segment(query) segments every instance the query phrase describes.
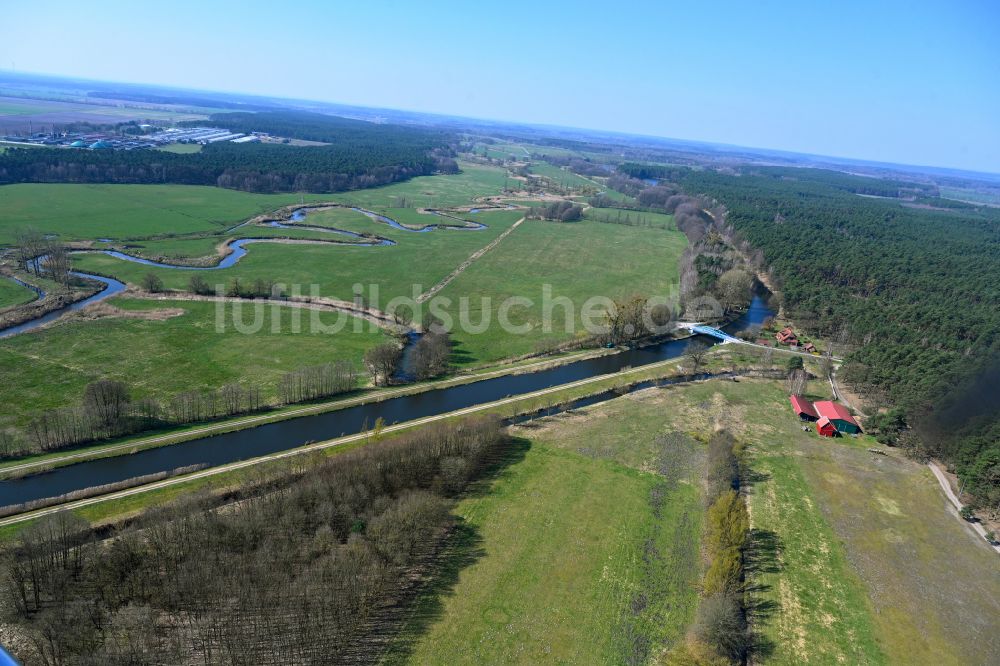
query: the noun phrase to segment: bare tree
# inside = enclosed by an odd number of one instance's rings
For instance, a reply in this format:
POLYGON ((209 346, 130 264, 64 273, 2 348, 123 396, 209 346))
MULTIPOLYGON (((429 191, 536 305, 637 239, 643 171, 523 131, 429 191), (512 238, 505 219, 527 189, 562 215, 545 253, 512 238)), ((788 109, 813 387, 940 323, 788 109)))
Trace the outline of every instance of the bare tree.
POLYGON ((17 253, 18 261, 26 271, 39 273, 39 266, 34 260, 38 259, 44 252, 45 241, 44 237, 38 230, 29 228, 21 231, 17 234, 16 239, 17 253))
POLYGON ((700 340, 694 340, 690 342, 685 351, 685 358, 689 367, 691 374, 697 374, 704 364, 709 350, 709 346, 700 340))
POLYGON ((388 385, 397 367, 401 354, 399 347, 395 343, 387 342, 375 346, 366 351, 364 355, 364 363, 375 385, 388 385))
POLYGON ((145 290, 154 293, 159 292, 163 290, 163 281, 158 275, 152 272, 150 272, 145 274, 142 280, 142 285, 145 290))
POLYGON ((792 395, 802 396, 806 393, 808 386, 808 373, 802 368, 790 370, 787 380, 789 393, 792 395))
POLYGON ((451 351, 451 342, 447 332, 435 333, 431 331, 422 336, 413 349, 412 363, 414 374, 420 379, 425 379, 443 374, 448 368, 451 351))
POLYGON ((820 370, 823 376, 828 379, 832 378, 834 367, 830 352, 827 352, 822 355, 819 362, 820 370))
POLYGON ((44 269, 53 280, 64 286, 68 286, 70 275, 70 262, 69 255, 66 249, 62 244, 53 242, 48 242, 44 254, 46 258, 44 269))
POLYGON ((191 278, 189 282, 189 289, 192 293, 199 294, 211 294, 212 290, 205 278, 199 274, 195 273, 191 278))
POLYGON ((125 384, 119 381, 105 379, 92 382, 85 389, 83 400, 83 407, 101 424, 107 426, 113 425, 123 417, 129 402, 129 393, 125 384))

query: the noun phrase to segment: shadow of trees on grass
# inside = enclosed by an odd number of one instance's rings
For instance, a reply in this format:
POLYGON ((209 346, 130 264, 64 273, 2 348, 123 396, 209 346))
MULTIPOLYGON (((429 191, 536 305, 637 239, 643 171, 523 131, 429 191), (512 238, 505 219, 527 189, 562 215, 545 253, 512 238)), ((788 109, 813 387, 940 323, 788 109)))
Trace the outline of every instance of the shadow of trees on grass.
MULTIPOLYGON (((456 516, 437 548, 426 556, 413 572, 413 584, 399 594, 391 607, 385 608, 374 623, 369 634, 371 663, 407 663, 417 643, 443 615, 445 600, 454 593, 461 572, 486 555, 481 534, 477 527, 456 516)), ((531 447, 530 440, 512 437, 509 442, 488 465, 481 477, 468 487, 462 498, 485 497, 491 493, 496 482, 504 476, 510 467, 522 461, 531 447)))

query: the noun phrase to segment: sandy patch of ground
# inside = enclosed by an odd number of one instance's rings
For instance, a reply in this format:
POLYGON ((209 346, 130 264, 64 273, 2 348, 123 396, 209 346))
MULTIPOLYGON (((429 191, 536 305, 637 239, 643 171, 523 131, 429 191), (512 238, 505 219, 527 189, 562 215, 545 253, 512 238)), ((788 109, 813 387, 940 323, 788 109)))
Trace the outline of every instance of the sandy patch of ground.
POLYGON ((77 311, 74 316, 79 319, 93 320, 112 317, 161 321, 182 315, 187 312, 182 308, 163 308, 152 310, 125 310, 106 302, 100 302, 77 311))

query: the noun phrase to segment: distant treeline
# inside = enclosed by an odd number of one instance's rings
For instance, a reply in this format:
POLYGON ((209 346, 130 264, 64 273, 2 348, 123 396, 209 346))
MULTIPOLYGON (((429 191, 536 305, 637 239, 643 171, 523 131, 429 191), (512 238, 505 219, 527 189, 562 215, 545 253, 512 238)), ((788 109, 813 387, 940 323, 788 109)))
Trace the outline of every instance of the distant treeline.
POLYGON ((617 166, 617 171, 622 174, 640 180, 665 180, 675 182, 681 178, 689 169, 682 167, 654 164, 625 163, 617 166))
POLYGON ((532 153, 531 159, 544 161, 554 166, 561 167, 566 167, 575 173, 586 176, 597 177, 609 176, 609 169, 602 164, 594 162, 588 158, 570 157, 532 153))
POLYGON ((198 106, 212 108, 238 108, 243 109, 268 108, 262 105, 255 106, 242 102, 234 102, 222 97, 202 97, 181 94, 177 95, 168 95, 145 92, 131 92, 108 90, 87 91, 86 96, 90 98, 130 101, 144 103, 198 106))
POLYGON ((236 132, 245 133, 260 132, 282 137, 352 146, 388 146, 395 150, 413 150, 425 152, 448 143, 449 135, 435 130, 391 124, 381 124, 323 114, 299 111, 268 111, 259 113, 239 112, 212 114, 208 120, 186 121, 178 124, 193 127, 216 126, 236 132))
POLYGON ((755 175, 780 180, 787 180, 818 183, 851 193, 875 196, 892 197, 913 196, 918 194, 937 197, 938 187, 932 184, 861 176, 823 169, 786 167, 743 167, 742 172, 748 175, 755 175))
POLYGON ((144 513, 103 541, 85 519, 66 511, 29 526, 2 555, 5 574, 0 582, 5 601, 5 645, 25 664, 210 664, 366 663, 377 661, 397 623, 409 615, 399 612, 412 597, 406 594, 421 581, 422 566, 452 532, 458 545, 468 538, 452 513, 456 496, 500 461, 509 444, 497 420, 479 419, 420 429, 389 442, 379 442, 335 456, 301 471, 274 472, 242 487, 223 510, 214 510, 218 500, 205 495, 144 513))
MULTIPOLYGON (((324 116, 322 123, 307 113, 296 136, 320 137, 334 145, 304 147, 274 144, 236 144, 225 142, 207 145, 198 153, 180 154, 151 150, 85 150, 46 148, 12 149, 0 155, 0 184, 33 182, 66 183, 167 183, 216 186, 254 192, 308 191, 313 192, 332 192, 377 186, 439 171, 456 172, 457 164, 450 157, 442 135, 418 129, 368 123, 324 116), (322 133, 315 129, 322 125, 327 128, 322 133)), ((262 131, 292 130, 296 114, 266 114, 262 131)), ((237 113, 234 122, 253 114, 237 113)))
POLYGON ((970 208, 935 210, 905 207, 897 201, 861 198, 852 193, 860 187, 846 184, 863 178, 809 169, 771 171, 768 175, 749 173, 736 177, 709 171, 690 171, 679 181, 686 191, 720 201, 728 210, 726 220, 747 250, 758 251, 776 279, 788 315, 808 331, 853 348, 840 375, 863 393, 873 415, 866 426, 884 441, 941 457, 955 466, 968 491, 982 507, 1000 508, 1000 392, 996 388, 1000 367, 1000 210, 970 208), (878 408, 896 406, 899 410, 877 415, 878 408))

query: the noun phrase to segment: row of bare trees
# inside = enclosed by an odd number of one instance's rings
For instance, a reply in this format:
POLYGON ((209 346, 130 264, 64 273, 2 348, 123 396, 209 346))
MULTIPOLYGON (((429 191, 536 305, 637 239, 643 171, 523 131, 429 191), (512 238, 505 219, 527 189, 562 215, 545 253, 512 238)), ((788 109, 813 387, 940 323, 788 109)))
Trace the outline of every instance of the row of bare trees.
POLYGON ((287 404, 314 400, 348 392, 357 388, 359 376, 353 364, 344 360, 336 362, 307 367, 293 372, 286 373, 280 380, 278 389, 280 402, 287 404))
MULTIPOLYGON (((166 425, 190 423, 260 411, 268 407, 259 386, 229 383, 216 390, 193 390, 176 394, 163 403, 150 398, 133 399, 126 384, 120 381, 104 379, 88 384, 79 405, 42 412, 27 425, 25 443, 12 431, 0 432, 0 455, 11 456, 33 451, 50 451, 91 441, 123 436, 166 425)), ((346 360, 303 368, 283 375, 278 383, 278 397, 280 404, 290 404, 328 397, 352 391, 358 386, 359 374, 354 365, 346 360)), ((397 356, 399 347, 392 345, 397 356)))
POLYGON ((419 430, 390 442, 379 442, 297 470, 265 478, 244 489, 220 512, 208 497, 190 498, 141 516, 102 541, 85 520, 64 512, 32 525, 3 554, 3 619, 14 655, 26 665, 178 663, 280 664, 365 662, 375 660, 400 616, 398 610, 423 563, 448 534, 454 498, 501 459, 508 441, 497 419, 479 419, 419 430))
MULTIPOLYGON (((237 415, 262 409, 264 405, 259 387, 228 384, 217 390, 185 392, 172 397, 165 406, 153 399, 147 398, 132 400, 128 387, 123 382, 104 379, 88 384, 80 405, 43 412, 28 424, 27 432, 31 450, 50 451, 81 443, 131 434, 171 423, 185 423, 237 415)), ((21 451, 9 450, 4 452, 10 456, 21 451)))
POLYGON ((44 235, 36 229, 26 229, 17 233, 15 243, 15 252, 17 261, 23 270, 40 276, 44 275, 64 286, 68 286, 71 278, 69 254, 65 246, 54 239, 44 235))

